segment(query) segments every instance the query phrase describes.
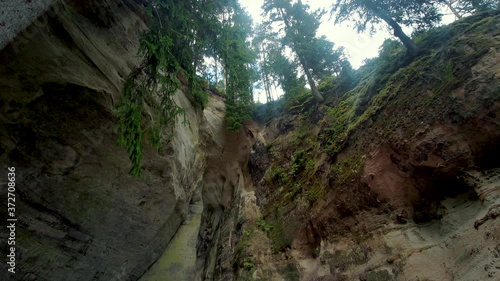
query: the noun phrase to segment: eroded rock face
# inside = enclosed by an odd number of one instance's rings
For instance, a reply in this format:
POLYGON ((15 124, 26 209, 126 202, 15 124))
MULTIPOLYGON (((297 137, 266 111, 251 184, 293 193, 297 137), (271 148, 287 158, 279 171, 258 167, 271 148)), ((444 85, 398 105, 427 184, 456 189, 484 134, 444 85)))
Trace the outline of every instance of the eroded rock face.
MULTIPOLYGON (((145 17, 137 1, 125 0, 104 1, 67 1, 59 3, 43 16, 43 20, 31 26, 14 41, 0 52, 0 155, 2 171, 9 167, 16 167, 18 229, 17 274, 11 280, 63 281, 72 280, 137 280, 164 250, 188 212, 189 204, 195 195, 201 191, 205 159, 200 132, 204 118, 202 112, 193 105, 187 95, 179 91, 175 101, 185 110, 187 123, 177 122, 175 137, 169 146, 159 151, 146 145, 143 162, 145 181, 128 176, 130 164, 125 149, 117 146, 116 123, 113 108, 119 97, 125 77, 141 60, 136 56, 140 33, 146 28, 145 17)), ((6 192, 0 195, 0 206, 6 209, 6 192)), ((6 237, 3 231, 0 243, 5 253, 6 237)), ((5 227, 5 212, 1 212, 1 228, 5 227)), ((0 266, 1 276, 7 273, 4 262, 0 266)), ((3 182, 7 174, 2 172, 3 182)))
MULTIPOLYGON (((258 154, 250 157, 258 206, 265 220, 252 223, 252 215, 247 215, 240 240, 247 249, 240 252, 238 274, 242 279, 303 280, 498 280, 500 270, 493 265, 499 262, 500 231, 498 220, 500 199, 499 180, 500 95, 499 70, 498 12, 491 12, 470 25, 483 28, 471 29, 445 43, 445 47, 399 70, 387 86, 388 91, 369 102, 358 112, 356 106, 349 118, 366 117, 358 123, 347 123, 353 129, 341 138, 335 151, 324 149, 328 140, 321 144, 321 132, 331 124, 317 125, 317 114, 285 114, 267 124, 263 131, 264 141, 253 140, 258 154), (452 59, 454 81, 451 85, 441 81, 433 86, 428 83, 452 59), (361 115, 365 110, 374 114, 361 115)), ((347 94, 357 96, 356 88, 347 94)))
POLYGON ((244 218, 241 214, 245 208, 244 200, 252 196, 248 192, 251 187, 251 180, 248 170, 247 163, 251 150, 252 131, 258 130, 252 127, 253 123, 246 124, 243 129, 238 132, 228 132, 226 123, 224 119, 224 102, 220 99, 214 98, 209 103, 205 113, 207 121, 203 130, 205 134, 216 136, 211 138, 206 138, 207 167, 205 171, 204 183, 202 196, 204 204, 204 211, 200 228, 200 238, 198 246, 198 275, 196 280, 233 280, 237 277, 234 274, 235 250, 236 244, 241 233, 241 225, 244 218))
MULTIPOLYGON (((175 137, 169 146, 159 151, 146 145, 143 166, 147 179, 141 180, 128 176, 129 162, 126 152, 116 145, 114 105, 119 98, 124 78, 141 59, 136 57, 139 34, 147 25, 141 6, 132 0, 78 1, 60 2, 0 53, 0 158, 3 172, 12 165, 17 168, 18 260, 16 280, 137 280, 170 245, 176 250, 166 255, 168 266, 176 265, 168 259, 190 247, 183 269, 169 276, 181 280, 225 280, 265 278, 277 280, 408 280, 415 277, 442 280, 496 280, 500 235, 497 219, 499 212, 498 170, 499 110, 498 93, 499 65, 498 38, 487 34, 490 48, 479 52, 473 43, 463 49, 473 57, 456 61, 461 81, 429 107, 423 106, 436 98, 432 90, 422 92, 411 80, 403 87, 408 93, 398 95, 352 135, 336 162, 324 152, 311 162, 299 161, 320 144, 311 143, 298 147, 292 140, 317 135, 321 129, 317 124, 324 114, 314 114, 311 119, 312 130, 300 132, 299 116, 291 115, 273 121, 264 129, 250 121, 241 132, 231 133, 226 130, 224 100, 213 95, 204 111, 195 108, 188 93, 177 92, 176 103, 186 111, 186 123, 177 122, 175 137), (329 171, 342 161, 351 165, 342 171, 353 175, 321 194, 321 187, 335 181, 329 171), (193 232, 170 244, 192 205, 193 232), (307 169, 315 169, 310 181, 316 189, 296 184, 307 169), (287 158, 280 167, 273 166, 274 157, 287 158), (293 185, 283 189, 283 176, 291 178, 293 185)), ((6 208, 6 193, 1 193, 0 207, 6 208)), ((0 227, 5 227, 6 217, 0 217, 0 227)), ((170 272, 159 264, 162 276, 170 272)), ((7 270, 2 262, 0 269, 2 275, 7 270)), ((5 235, 0 242, 5 247, 5 235)))

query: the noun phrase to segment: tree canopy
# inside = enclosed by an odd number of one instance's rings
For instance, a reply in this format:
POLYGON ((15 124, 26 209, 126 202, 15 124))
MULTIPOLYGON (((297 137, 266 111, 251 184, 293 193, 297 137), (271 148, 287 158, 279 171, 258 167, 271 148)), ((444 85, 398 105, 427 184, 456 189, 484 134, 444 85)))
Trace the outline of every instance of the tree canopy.
POLYGON ((256 55, 250 48, 247 38, 249 38, 252 32, 252 22, 250 16, 236 4, 229 12, 225 21, 220 30, 220 35, 215 44, 217 56, 222 59, 225 71, 225 75, 227 82, 226 93, 227 97, 226 104, 227 108, 226 117, 228 121, 230 130, 239 130, 245 120, 251 119, 253 98, 252 95, 252 82, 254 79, 255 64, 256 55))
POLYGON ((331 13, 335 16, 337 24, 346 21, 353 21, 359 31, 374 30, 376 25, 382 22, 386 23, 393 29, 394 35, 400 39, 410 53, 416 53, 417 49, 416 46, 410 38, 402 29, 402 25, 412 27, 417 30, 422 30, 427 29, 435 25, 442 19, 438 7, 439 0, 418 0, 420 1, 408 0, 337 0, 332 6, 331 13))
POLYGON ((469 14, 473 14, 479 12, 492 9, 500 9, 500 1, 490 0, 441 0, 440 2, 444 4, 455 16, 455 17, 459 19, 469 14))
POLYGON ((253 63, 255 58, 247 42, 252 30, 251 20, 235 0, 188 0, 184 1, 166 0, 153 0, 145 3, 147 12, 151 20, 150 29, 141 37, 139 54, 144 57, 144 63, 132 72, 126 81, 123 95, 118 105, 119 124, 117 129, 119 134, 119 143, 125 146, 132 164, 131 174, 140 176, 143 145, 144 138, 148 138, 157 149, 172 139, 177 118, 183 111, 173 100, 176 91, 181 85, 180 77, 186 77, 189 90, 203 109, 207 101, 207 94, 199 75, 206 57, 213 57, 217 60, 221 60, 224 67, 224 81, 228 82, 225 89, 229 129, 238 130, 241 126, 243 121, 250 118, 252 105, 251 82, 253 75, 253 63), (155 108, 155 114, 147 127, 144 126, 143 117, 146 105, 150 108, 155 108))

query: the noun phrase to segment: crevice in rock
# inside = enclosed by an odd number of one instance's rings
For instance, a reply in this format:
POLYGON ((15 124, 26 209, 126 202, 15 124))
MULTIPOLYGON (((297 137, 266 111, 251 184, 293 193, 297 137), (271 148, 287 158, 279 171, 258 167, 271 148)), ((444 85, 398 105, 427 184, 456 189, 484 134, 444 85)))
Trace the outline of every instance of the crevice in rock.
POLYGON ((415 167, 413 176, 416 178, 418 183, 417 188, 419 192, 419 197, 413 205, 413 220, 417 223, 425 223, 435 219, 439 219, 444 215, 444 211, 440 202, 447 198, 456 198, 462 196, 471 201, 478 200, 478 195, 473 186, 471 186, 464 180, 464 176, 460 174, 450 173, 443 172, 431 167, 415 167))
POLYGON ((481 150, 478 154, 475 164, 479 167, 479 170, 489 170, 500 167, 500 137, 494 138, 496 139, 491 139, 483 145, 481 150))

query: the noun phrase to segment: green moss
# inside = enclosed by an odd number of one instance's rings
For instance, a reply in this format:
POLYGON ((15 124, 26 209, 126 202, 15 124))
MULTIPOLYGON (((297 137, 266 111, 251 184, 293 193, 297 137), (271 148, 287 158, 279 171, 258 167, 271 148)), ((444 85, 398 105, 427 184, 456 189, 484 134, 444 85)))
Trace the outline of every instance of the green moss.
POLYGON ((351 96, 342 101, 335 107, 326 107, 326 115, 323 121, 324 129, 320 137, 326 145, 326 149, 330 154, 335 155, 343 148, 343 144, 347 137, 349 125, 356 117, 354 113, 356 102, 356 96, 351 96))
POLYGON ((380 270, 378 271, 371 271, 366 274, 366 279, 364 280, 371 281, 390 281, 395 279, 389 274, 390 273, 386 270, 380 270))
POLYGON ((318 199, 322 199, 325 198, 326 194, 326 190, 320 186, 313 186, 309 188, 306 193, 307 198, 310 202, 314 202, 318 200, 318 199))
POLYGON ((451 60, 448 60, 442 72, 443 72, 441 82, 434 92, 438 95, 442 94, 449 90, 453 88, 458 81, 455 77, 453 73, 453 64, 451 60))
POLYGON ((307 157, 311 154, 305 150, 306 149, 300 148, 294 152, 291 158, 291 167, 288 173, 289 177, 293 178, 300 174, 305 168, 306 167, 307 157))
POLYGON ((477 21, 470 25, 470 26, 466 31, 465 29, 465 33, 470 33, 468 32, 474 33, 483 34, 487 32, 489 28, 498 28, 494 26, 495 22, 494 23, 495 19, 494 17, 486 17, 481 20, 477 21))
POLYGON ((289 212, 290 207, 286 207, 286 204, 281 200, 277 200, 264 207, 263 213, 268 214, 263 218, 259 219, 257 222, 258 227, 265 232, 271 242, 272 249, 273 253, 278 253, 290 247, 294 239, 295 234, 298 227, 296 223, 293 224, 287 223, 287 219, 285 214, 289 212))
POLYGON ((295 183, 292 188, 288 189, 290 190, 286 192, 283 198, 283 201, 287 203, 289 202, 293 202, 294 199, 302 190, 303 185, 300 183, 295 183))
POLYGON ((361 171, 363 166, 363 162, 361 157, 352 157, 341 161, 331 166, 330 169, 336 183, 340 185, 348 182, 356 177, 361 171))
POLYGON ((321 81, 320 82, 317 87, 320 92, 327 92, 332 89, 335 88, 336 78, 332 76, 330 76, 325 78, 321 81))
POLYGON ((286 106, 287 107, 289 112, 303 112, 307 110, 314 102, 314 98, 310 92, 311 91, 307 91, 303 90, 298 94, 291 98, 287 101, 286 106))
POLYGON ((287 174, 285 170, 282 166, 278 165, 272 165, 268 171, 266 175, 266 180, 269 184, 273 185, 274 184, 286 184, 288 180, 288 178, 287 174))
MULTIPOLYGON (((496 43, 490 34, 495 26, 495 17, 486 17, 469 26, 470 23, 459 22, 451 26, 440 27, 429 32, 417 35, 416 41, 420 48, 424 50, 422 55, 413 61, 406 59, 399 43, 394 41, 386 41, 381 49, 379 58, 369 62, 359 70, 362 76, 357 86, 343 96, 340 102, 331 107, 327 107, 320 140, 326 146, 326 150, 331 156, 335 156, 344 149, 346 143, 351 134, 367 122, 372 122, 381 110, 390 106, 395 101, 401 104, 409 102, 408 98, 415 98, 414 94, 410 96, 408 88, 420 87, 420 94, 426 94, 426 89, 433 93, 417 100, 416 104, 423 107, 428 106, 434 102, 436 98, 456 87, 462 77, 455 72, 453 61, 459 56, 467 58, 467 62, 473 62, 474 58, 468 58, 463 46, 468 46, 478 51, 474 55, 485 52, 496 43), (472 33, 465 36, 457 36, 464 33, 472 33), (443 68, 435 67, 443 64, 443 68)), ((326 90, 332 82, 328 79, 323 86, 326 90)), ((387 135, 391 132, 387 127, 382 135, 387 135)), ((462 76, 469 75, 465 72, 462 76)))
MULTIPOLYGON (((396 96, 403 95, 407 87, 413 83, 412 81, 419 80, 426 81, 425 76, 429 73, 428 69, 432 56, 425 56, 410 64, 410 65, 395 72, 371 99, 365 109, 361 113, 357 113, 363 108, 360 104, 360 97, 353 91, 349 92, 350 95, 333 108, 328 108, 325 120, 325 128, 322 134, 322 138, 326 140, 327 151, 334 156, 338 154, 344 147, 350 135, 361 127, 364 123, 372 121, 381 110, 391 105, 396 96)), ((363 85, 365 86, 354 88, 366 95, 368 84, 363 85)))
POLYGON ((303 126, 299 126, 295 132, 295 143, 299 144, 303 142, 307 138, 309 134, 309 129, 308 131, 307 125, 303 126))
POLYGON ((311 177, 315 175, 316 169, 314 160, 309 158, 306 162, 305 164, 305 168, 304 173, 306 177, 311 177))

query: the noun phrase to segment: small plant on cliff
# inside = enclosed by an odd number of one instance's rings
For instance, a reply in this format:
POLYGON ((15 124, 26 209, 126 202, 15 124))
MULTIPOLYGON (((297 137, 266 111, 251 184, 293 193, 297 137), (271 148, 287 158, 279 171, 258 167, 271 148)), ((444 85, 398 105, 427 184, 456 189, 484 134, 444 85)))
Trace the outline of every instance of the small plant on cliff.
POLYGON ((449 90, 450 89, 458 82, 453 73, 453 64, 451 60, 449 60, 445 65, 445 66, 442 72, 443 72, 440 85, 435 89, 435 93, 438 94, 442 94, 449 90))
POLYGON ((239 240, 237 244, 237 248, 240 253, 243 252, 252 238, 252 236, 255 230, 251 228, 249 229, 245 229, 242 233, 242 235, 239 240))
POLYGON ((300 279, 300 273, 295 264, 291 263, 290 263, 286 265, 286 267, 282 270, 283 278, 284 276, 285 280, 294 281, 299 281, 300 279))
POLYGON ((266 181, 278 184, 286 184, 288 180, 288 177, 286 172, 284 168, 278 165, 273 165, 269 170, 267 173, 266 177, 266 181))
POLYGON ((249 258, 247 258, 243 263, 243 268, 248 271, 251 271, 255 269, 255 265, 251 259, 249 258))
POLYGON ((258 225, 263 231, 268 232, 272 230, 273 229, 273 225, 272 225, 268 223, 266 223, 266 222, 263 218, 259 218, 257 222, 258 225))
MULTIPOLYGON (((286 223, 282 221, 278 222, 276 222, 276 223, 271 230, 269 234, 269 238, 271 239, 272 243, 273 252, 278 253, 285 250, 285 249, 290 248, 293 240, 293 234, 291 233, 287 233, 288 228, 287 230, 284 225, 286 223)), ((283 217, 280 218, 283 219, 283 217)))

